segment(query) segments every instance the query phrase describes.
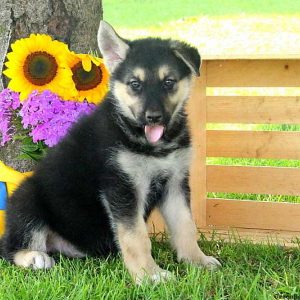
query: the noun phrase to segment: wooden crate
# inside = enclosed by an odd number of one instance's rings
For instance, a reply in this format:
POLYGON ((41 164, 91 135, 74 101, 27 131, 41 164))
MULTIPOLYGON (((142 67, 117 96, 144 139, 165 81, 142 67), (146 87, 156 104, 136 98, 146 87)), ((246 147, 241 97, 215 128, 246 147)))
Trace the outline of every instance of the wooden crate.
MULTIPOLYGON (((240 237, 262 242, 274 241, 286 245, 298 245, 297 239, 300 235, 300 204, 265 202, 231 199, 207 199, 207 192, 225 192, 284 195, 300 195, 300 168, 226 166, 206 165, 207 157, 259 158, 276 159, 300 159, 300 132, 266 131, 205 130, 207 123, 277 124, 300 124, 300 96, 207 96, 207 87, 300 87, 300 60, 291 58, 281 59, 272 58, 220 59, 211 58, 203 61, 200 78, 196 82, 188 107, 193 141, 194 154, 190 182, 192 193, 192 209, 197 225, 203 233, 210 235, 214 230, 227 240, 232 236, 232 228, 240 237)), ((154 212, 150 220, 151 230, 164 231, 164 224, 158 212, 154 212)))

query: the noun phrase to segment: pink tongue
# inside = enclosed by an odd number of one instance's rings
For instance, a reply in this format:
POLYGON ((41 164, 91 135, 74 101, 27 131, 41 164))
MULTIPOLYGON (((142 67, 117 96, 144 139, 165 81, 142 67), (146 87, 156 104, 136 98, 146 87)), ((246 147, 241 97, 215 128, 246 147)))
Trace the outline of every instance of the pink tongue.
POLYGON ((152 126, 146 125, 145 128, 145 133, 147 140, 151 143, 155 143, 162 137, 164 129, 164 127, 160 125, 156 125, 152 126))

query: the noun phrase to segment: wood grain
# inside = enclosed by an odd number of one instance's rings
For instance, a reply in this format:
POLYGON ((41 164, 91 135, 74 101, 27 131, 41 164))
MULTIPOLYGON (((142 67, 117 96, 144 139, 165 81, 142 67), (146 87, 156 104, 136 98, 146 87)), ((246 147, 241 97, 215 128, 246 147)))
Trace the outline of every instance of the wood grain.
POLYGON ((284 159, 300 159, 300 132, 269 131, 239 131, 217 130, 207 130, 207 157, 227 157, 250 158, 284 159))
POLYGON ((244 200, 243 201, 222 199, 207 199, 207 225, 226 226, 230 227, 251 228, 259 229, 260 228, 277 230, 300 231, 300 204, 290 203, 283 203, 250 201, 244 200))
POLYGON ((300 97, 292 96, 285 97, 281 96, 209 96, 207 99, 207 123, 234 123, 257 124, 300 124, 300 97))
POLYGON ((207 168, 207 192, 223 192, 246 193, 263 194, 286 195, 291 195, 293 196, 300 195, 300 168, 290 168, 268 167, 252 167, 230 166, 209 165, 207 168))
POLYGON ((217 60, 207 61, 207 86, 210 87, 295 87, 300 86, 300 60, 293 59, 273 60, 248 60, 250 59, 240 60, 234 59, 232 60, 217 60))

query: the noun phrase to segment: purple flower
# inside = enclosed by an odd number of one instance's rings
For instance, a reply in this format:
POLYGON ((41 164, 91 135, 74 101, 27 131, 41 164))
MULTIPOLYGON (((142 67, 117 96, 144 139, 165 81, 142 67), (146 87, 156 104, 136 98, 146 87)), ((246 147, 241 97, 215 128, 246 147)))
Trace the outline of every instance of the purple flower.
POLYGON ((5 89, 0 92, 0 146, 4 146, 6 142, 10 141, 15 130, 12 124, 12 121, 13 111, 20 107, 20 105, 19 94, 10 90, 11 89, 5 89))
POLYGON ((22 118, 22 123, 25 129, 28 128, 31 130, 30 134, 33 138, 33 142, 44 141, 47 146, 51 147, 58 143, 67 133, 70 127, 82 116, 90 113, 95 109, 96 105, 84 102, 65 101, 55 94, 49 91, 45 91, 41 93, 35 91, 30 94, 28 98, 24 103, 20 111, 20 115, 22 118))

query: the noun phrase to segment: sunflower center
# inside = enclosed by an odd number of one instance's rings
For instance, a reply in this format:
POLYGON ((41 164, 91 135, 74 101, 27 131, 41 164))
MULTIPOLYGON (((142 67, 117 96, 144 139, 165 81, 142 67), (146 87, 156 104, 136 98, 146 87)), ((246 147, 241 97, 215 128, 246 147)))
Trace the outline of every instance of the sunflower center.
POLYGON ((101 83, 102 79, 102 72, 100 66, 95 66, 97 65, 93 64, 92 65, 91 71, 88 72, 83 69, 82 64, 83 63, 79 62, 72 67, 73 76, 73 80, 75 84, 77 90, 88 90, 92 89, 96 87, 101 83))
POLYGON ((44 51, 37 51, 28 55, 25 61, 23 68, 26 79, 35 85, 40 86, 44 85, 52 81, 55 77, 57 73, 58 65, 56 61, 55 57, 44 51))

